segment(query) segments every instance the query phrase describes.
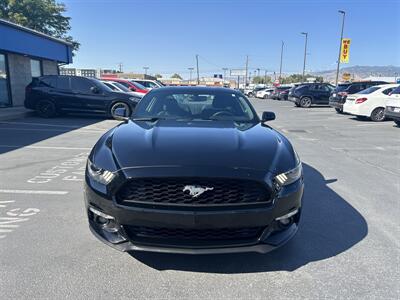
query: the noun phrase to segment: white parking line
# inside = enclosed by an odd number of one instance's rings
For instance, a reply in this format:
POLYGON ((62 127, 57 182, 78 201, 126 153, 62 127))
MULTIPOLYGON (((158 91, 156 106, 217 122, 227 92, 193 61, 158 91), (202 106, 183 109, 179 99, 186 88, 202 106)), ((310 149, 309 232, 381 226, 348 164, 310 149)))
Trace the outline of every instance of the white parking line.
POLYGON ((79 147, 65 147, 47 146, 33 146, 15 145, 0 145, 0 148, 19 148, 38 149, 45 149, 64 150, 91 150, 91 148, 79 147))
POLYGON ((65 195, 69 193, 68 191, 59 191, 33 190, 18 190, 4 189, 0 189, 0 193, 11 194, 30 194, 49 195, 65 195))

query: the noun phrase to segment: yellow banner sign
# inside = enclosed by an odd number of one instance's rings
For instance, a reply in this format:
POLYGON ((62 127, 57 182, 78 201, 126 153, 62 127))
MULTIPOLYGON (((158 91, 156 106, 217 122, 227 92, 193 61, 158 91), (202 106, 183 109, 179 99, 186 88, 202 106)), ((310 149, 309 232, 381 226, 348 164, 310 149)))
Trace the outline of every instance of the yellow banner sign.
POLYGON ((343 63, 348 63, 349 61, 349 54, 351 39, 347 39, 349 38, 345 39, 342 39, 341 53, 340 58, 340 62, 343 63))

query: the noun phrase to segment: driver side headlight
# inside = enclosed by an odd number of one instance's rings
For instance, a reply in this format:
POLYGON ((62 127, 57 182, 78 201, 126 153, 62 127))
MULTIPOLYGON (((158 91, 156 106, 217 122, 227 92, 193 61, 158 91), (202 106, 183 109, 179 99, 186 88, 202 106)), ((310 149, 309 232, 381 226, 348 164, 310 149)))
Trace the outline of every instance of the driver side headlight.
POLYGON ((283 186, 288 185, 296 181, 301 178, 302 174, 302 165, 300 161, 297 166, 294 168, 288 171, 275 176, 275 181, 280 185, 278 186, 283 186))
POLYGON ((110 183, 114 178, 115 174, 107 170, 99 168, 93 164, 90 160, 88 160, 87 167, 87 174, 94 180, 102 184, 106 185, 110 183))

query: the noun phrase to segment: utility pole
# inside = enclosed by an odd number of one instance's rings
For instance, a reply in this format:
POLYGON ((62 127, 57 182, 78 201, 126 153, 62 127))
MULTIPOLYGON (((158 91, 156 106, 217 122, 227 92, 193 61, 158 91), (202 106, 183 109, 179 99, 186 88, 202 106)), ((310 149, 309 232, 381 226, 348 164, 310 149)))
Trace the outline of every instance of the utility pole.
POLYGON ((248 83, 247 79, 248 81, 248 55, 246 55, 246 61, 245 76, 245 87, 246 87, 248 83))
POLYGON ((307 50, 308 34, 307 32, 303 32, 300 34, 305 35, 305 41, 304 58, 303 69, 302 78, 302 82, 306 81, 305 80, 305 74, 306 62, 307 50))
POLYGON ((145 77, 147 74, 147 70, 150 68, 146 66, 142 68, 145 70, 145 77))
POLYGON ((226 76, 226 71, 229 69, 227 68, 222 68, 222 69, 224 72, 224 78, 223 78, 225 82, 226 76))
POLYGON ((267 70, 265 70, 264 79, 264 84, 268 83, 267 82, 267 70))
POLYGON ((194 69, 193 67, 189 67, 188 70, 190 71, 190 75, 189 84, 192 80, 192 73, 194 69))
POLYGON ((255 69, 257 70, 257 76, 260 77, 260 68, 255 69))
POLYGON ((122 73, 123 67, 123 63, 121 62, 119 63, 118 64, 119 72, 122 73))
POLYGON ((280 64, 279 79, 278 77, 279 81, 281 81, 282 69, 283 53, 284 45, 284 41, 282 41, 281 46, 281 53, 280 60, 280 64))
POLYGON ((345 17, 345 11, 341 10, 337 11, 341 14, 342 14, 342 26, 341 31, 340 42, 338 58, 337 63, 336 80, 336 86, 338 85, 339 73, 340 63, 340 59, 342 48, 343 33, 344 29, 345 17))
POLYGON ((199 71, 199 67, 198 56, 200 55, 196 54, 196 59, 197 73, 197 84, 200 85, 200 80, 199 71))

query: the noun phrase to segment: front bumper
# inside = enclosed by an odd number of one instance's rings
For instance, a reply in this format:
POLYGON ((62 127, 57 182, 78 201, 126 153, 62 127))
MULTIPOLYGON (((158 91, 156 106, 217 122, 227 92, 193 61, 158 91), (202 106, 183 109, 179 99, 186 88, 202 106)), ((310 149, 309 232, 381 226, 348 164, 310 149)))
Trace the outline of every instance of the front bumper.
POLYGON ((343 105, 345 104, 337 101, 334 101, 330 100, 329 102, 329 106, 330 106, 337 109, 343 110, 343 105))
POLYGON ((232 253, 239 252, 254 252, 265 253, 283 245, 297 233, 300 216, 304 184, 302 178, 296 182, 282 189, 271 205, 226 208, 222 209, 198 210, 182 210, 178 208, 140 207, 122 207, 94 190, 86 181, 85 186, 85 200, 89 218, 89 226, 94 235, 108 245, 121 251, 143 251, 190 254, 232 253), (263 229, 256 237, 245 241, 220 241, 214 243, 188 245, 168 240, 141 239, 130 235, 129 227, 144 226, 152 228, 168 228, 217 230, 224 228, 258 227, 263 229), (92 218, 89 211, 90 206, 100 211, 115 218, 115 222, 120 226, 118 232, 106 232, 92 218), (291 217, 291 223, 284 227, 275 219, 297 210, 295 215, 291 217))

